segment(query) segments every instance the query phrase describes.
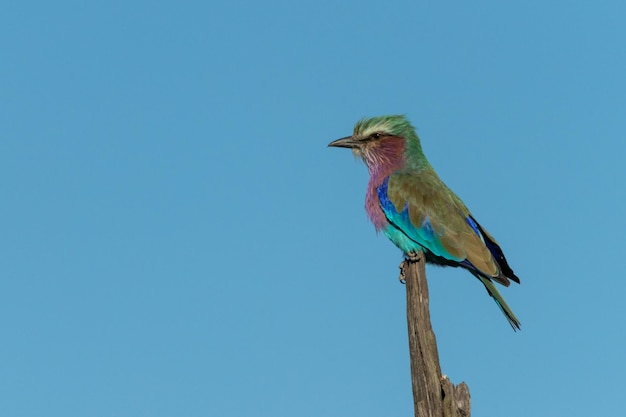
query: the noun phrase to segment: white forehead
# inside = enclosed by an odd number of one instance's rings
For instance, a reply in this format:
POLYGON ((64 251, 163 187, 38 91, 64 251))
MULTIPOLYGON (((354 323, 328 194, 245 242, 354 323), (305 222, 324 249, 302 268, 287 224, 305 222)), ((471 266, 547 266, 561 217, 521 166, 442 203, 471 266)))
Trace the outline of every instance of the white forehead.
POLYGON ((373 133, 379 132, 380 133, 387 133, 391 132, 391 127, 390 122, 382 121, 377 123, 360 129, 354 132, 356 136, 363 137, 367 137, 373 133))

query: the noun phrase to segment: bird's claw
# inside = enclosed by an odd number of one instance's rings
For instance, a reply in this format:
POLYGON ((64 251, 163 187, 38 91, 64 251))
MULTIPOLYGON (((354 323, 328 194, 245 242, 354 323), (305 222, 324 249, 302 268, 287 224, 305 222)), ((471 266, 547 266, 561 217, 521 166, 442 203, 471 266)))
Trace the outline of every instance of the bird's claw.
POLYGON ((399 280, 401 284, 406 284, 406 272, 408 267, 408 263, 412 263, 419 262, 421 258, 420 253, 416 252, 410 252, 412 253, 405 254, 405 258, 399 266, 400 271, 399 280))
POLYGON ((399 280, 401 284, 406 284, 406 271, 407 265, 406 260, 404 260, 400 263, 399 267, 400 271, 399 280))
POLYGON ((421 258, 421 253, 417 252, 411 252, 407 254, 406 255, 406 260, 413 263, 415 262, 419 262, 421 258))

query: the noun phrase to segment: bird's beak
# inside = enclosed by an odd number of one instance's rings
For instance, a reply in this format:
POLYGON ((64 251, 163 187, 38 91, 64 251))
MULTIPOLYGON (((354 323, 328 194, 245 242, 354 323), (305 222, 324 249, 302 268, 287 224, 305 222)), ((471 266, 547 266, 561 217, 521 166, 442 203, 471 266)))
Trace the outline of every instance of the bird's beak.
POLYGON ((329 147, 354 148, 359 146, 357 145, 360 143, 351 136, 349 136, 334 141, 328 144, 328 148, 329 147))

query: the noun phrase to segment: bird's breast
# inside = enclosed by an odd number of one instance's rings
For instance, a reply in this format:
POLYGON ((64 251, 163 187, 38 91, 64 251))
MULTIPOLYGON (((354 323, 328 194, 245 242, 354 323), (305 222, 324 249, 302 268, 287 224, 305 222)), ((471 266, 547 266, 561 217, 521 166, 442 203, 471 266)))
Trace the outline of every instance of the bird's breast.
POLYGON ((380 202, 377 190, 378 185, 377 185, 370 181, 367 191, 366 196, 365 206, 366 212, 368 216, 374 225, 377 231, 384 229, 388 223, 387 219, 380 205, 380 202))

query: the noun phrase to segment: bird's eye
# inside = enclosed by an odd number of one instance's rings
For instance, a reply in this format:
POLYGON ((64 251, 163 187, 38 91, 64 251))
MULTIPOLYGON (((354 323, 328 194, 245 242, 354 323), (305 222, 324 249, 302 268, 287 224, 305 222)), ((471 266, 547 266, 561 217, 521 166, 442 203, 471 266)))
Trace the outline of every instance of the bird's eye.
POLYGON ((374 139, 380 139, 381 135, 380 133, 374 133, 370 136, 374 139))

